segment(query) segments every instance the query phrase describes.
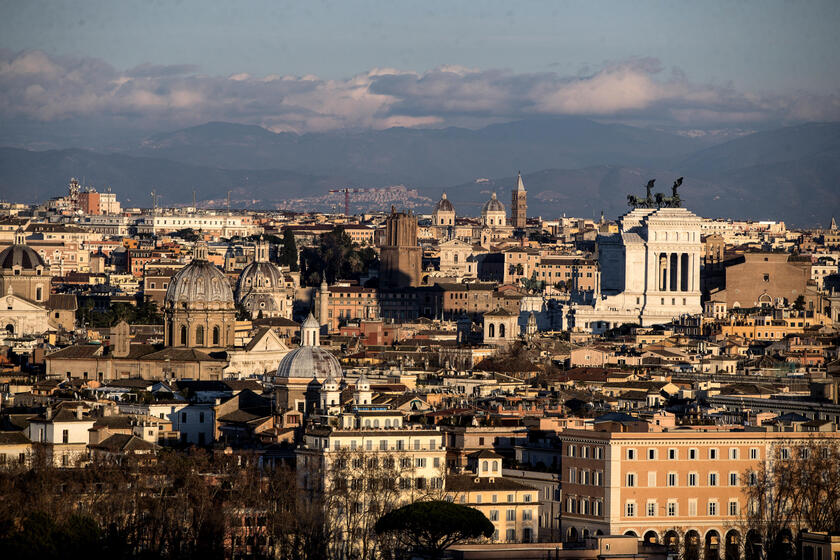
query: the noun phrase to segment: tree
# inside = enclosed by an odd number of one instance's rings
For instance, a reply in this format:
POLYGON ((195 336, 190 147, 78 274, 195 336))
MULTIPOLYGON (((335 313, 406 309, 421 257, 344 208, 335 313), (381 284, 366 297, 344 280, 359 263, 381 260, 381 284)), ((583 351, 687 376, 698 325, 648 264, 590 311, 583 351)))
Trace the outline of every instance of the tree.
POLYGON ((793 304, 793 309, 797 311, 803 311, 805 308, 805 300, 803 295, 799 295, 796 299, 793 304))
POLYGON ((797 557, 795 537, 803 529, 833 533, 840 531, 840 444, 836 440, 815 436, 803 441, 775 444, 769 451, 767 459, 756 468, 748 470, 744 475, 746 484, 745 493, 747 503, 744 526, 758 530, 761 535, 761 544, 769 560, 782 560, 797 557))
POLYGON ((403 546, 409 547, 415 552, 431 558, 440 558, 445 550, 454 544, 482 537, 490 538, 495 530, 493 525, 484 514, 473 508, 441 500, 414 502, 388 513, 378 520, 374 529, 379 534, 393 534, 403 546))
POLYGON ((279 256, 279 263, 284 266, 289 266, 292 271, 298 271, 298 252, 294 235, 290 228, 286 228, 283 233, 282 243, 279 256))

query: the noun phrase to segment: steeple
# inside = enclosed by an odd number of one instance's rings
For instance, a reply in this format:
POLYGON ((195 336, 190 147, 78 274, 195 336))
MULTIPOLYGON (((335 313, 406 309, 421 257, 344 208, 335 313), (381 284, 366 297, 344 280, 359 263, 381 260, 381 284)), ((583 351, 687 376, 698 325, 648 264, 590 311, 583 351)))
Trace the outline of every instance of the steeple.
POLYGON ((356 405, 368 405, 372 404, 372 395, 369 381, 363 371, 355 383, 354 399, 356 405))
POLYGON ((17 245, 26 245, 26 237, 25 232, 21 226, 15 231, 14 244, 17 245))
POLYGON ((832 217, 831 221, 830 228, 832 231, 836 231, 838 228, 836 221, 834 217, 832 217))
POLYGON ((301 346, 312 346, 316 347, 320 346, 320 342, 319 338, 320 334, 320 325, 311 312, 301 326, 301 346))
POLYGON ((208 260, 208 248, 206 242, 200 241, 195 244, 193 255, 193 260, 198 261, 204 261, 208 260))
POLYGON ((522 192, 526 191, 525 190, 524 184, 521 176, 521 172, 522 171, 518 172, 517 185, 517 191, 522 192))
POLYGON ((256 262, 269 262, 269 243, 264 240, 263 236, 260 236, 259 240, 256 245, 256 253, 255 258, 256 262))

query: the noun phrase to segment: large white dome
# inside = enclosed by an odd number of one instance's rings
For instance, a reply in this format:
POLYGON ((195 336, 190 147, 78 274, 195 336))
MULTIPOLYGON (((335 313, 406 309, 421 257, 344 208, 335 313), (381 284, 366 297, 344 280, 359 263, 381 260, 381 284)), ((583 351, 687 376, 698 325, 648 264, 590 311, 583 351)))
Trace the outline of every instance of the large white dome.
POLYGON ((316 346, 302 346, 290 352, 280 361, 277 371, 277 377, 286 378, 313 378, 324 379, 330 376, 336 379, 344 377, 339 361, 329 352, 316 346))

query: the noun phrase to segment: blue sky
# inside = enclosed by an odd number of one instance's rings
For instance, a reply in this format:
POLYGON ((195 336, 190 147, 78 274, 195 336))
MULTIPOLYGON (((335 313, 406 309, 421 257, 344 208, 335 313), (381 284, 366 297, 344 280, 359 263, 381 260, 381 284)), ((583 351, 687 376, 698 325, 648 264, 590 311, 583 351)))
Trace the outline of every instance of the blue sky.
POLYGON ((213 117, 260 124, 278 129, 305 130, 360 126, 473 124, 537 114, 576 114, 647 121, 659 117, 691 127, 750 122, 754 119, 786 121, 834 119, 840 111, 837 98, 840 87, 840 1, 781 2, 768 0, 737 2, 697 1, 480 2, 379 2, 331 1, 313 2, 111 1, 67 2, 17 1, 0 3, 0 109, 6 118, 54 119, 105 111, 126 118, 139 111, 160 119, 183 118, 185 122, 213 117), (602 80, 595 85, 606 88, 625 87, 638 97, 623 105, 585 86, 571 91, 575 95, 593 95, 605 103, 584 105, 544 98, 547 91, 581 80, 589 80, 617 68, 638 73, 649 82, 602 80), (137 67, 167 69, 154 83, 145 72, 146 83, 120 81, 121 91, 100 89, 74 101, 50 89, 69 85, 55 76, 84 68, 88 80, 114 80, 137 67), (494 105, 487 98, 484 112, 459 109, 430 110, 436 91, 445 105, 454 86, 460 96, 485 87, 504 102, 494 105), (34 51, 54 65, 52 78, 35 82, 1 72, 34 51), (263 78, 275 75, 286 78, 309 76, 307 84, 320 84, 323 102, 318 106, 293 97, 305 93, 272 86, 266 94, 263 78), (187 116, 185 108, 222 92, 230 96, 226 103, 204 104, 201 111, 187 116), (374 67, 415 74, 415 80, 370 77, 374 67), (261 92, 285 106, 276 114, 260 104, 261 92), (452 66, 458 69, 445 86, 436 72, 452 66), (364 75, 366 97, 354 92, 353 79, 364 75), (237 76, 238 89, 208 81, 237 76), (233 107, 232 97, 252 95, 254 103, 233 107), (525 93, 516 82, 519 77, 533 87, 525 93), (369 115, 353 121, 353 109, 369 115), (525 111, 510 110, 516 103, 525 104, 525 111), (354 97, 364 106, 349 108, 354 97), (346 107, 335 107, 343 95, 346 107), (102 62, 111 69, 91 68, 102 62))

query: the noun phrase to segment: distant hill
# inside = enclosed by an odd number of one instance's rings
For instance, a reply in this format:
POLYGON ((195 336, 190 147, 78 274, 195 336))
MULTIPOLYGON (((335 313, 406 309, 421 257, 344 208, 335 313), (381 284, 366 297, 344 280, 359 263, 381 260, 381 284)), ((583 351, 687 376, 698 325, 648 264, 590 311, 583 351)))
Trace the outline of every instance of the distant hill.
MULTIPOLYGON (((418 191, 407 204, 419 208, 446 190, 461 215, 476 215, 493 190, 507 206, 516 170, 522 169, 529 194, 529 214, 547 217, 566 215, 597 217, 603 209, 609 218, 625 212, 627 193, 641 195, 648 178, 657 178, 657 191, 669 193, 671 182, 678 176, 686 177, 681 195, 687 206, 701 215, 783 220, 800 225, 827 224, 832 215, 840 215, 840 124, 811 124, 757 133, 709 147, 679 136, 620 125, 605 125, 582 119, 533 119, 491 126, 477 131, 455 128, 436 130, 395 129, 354 133, 276 134, 256 126, 214 123, 150 137, 124 153, 103 153, 76 149, 36 151, 0 147, 0 196, 6 199, 31 202, 62 194, 71 175, 100 187, 109 184, 126 204, 149 206, 151 189, 163 194, 162 205, 191 202, 194 188, 200 201, 222 202, 230 188, 235 206, 271 208, 294 199, 291 207, 302 208, 311 202, 321 208, 336 203, 322 198, 335 186, 380 187, 403 184, 418 191)), ((377 195, 353 206, 376 211, 377 195)))
POLYGON ((343 175, 358 183, 405 183, 421 186, 446 185, 470 180, 478 176, 490 177, 503 175, 517 169, 575 168, 604 164, 637 165, 644 166, 664 163, 705 146, 700 140, 657 131, 615 124, 601 124, 581 117, 530 119, 494 125, 477 130, 459 128, 429 129, 392 128, 380 131, 315 133, 299 135, 290 133, 275 134, 260 127, 217 122, 150 137, 124 154, 159 157, 194 164, 225 168, 292 169, 305 173, 343 175))
POLYGON ((12 148, 0 148, 0 196, 4 199, 31 203, 43 201, 53 196, 65 194, 70 177, 76 177, 96 186, 111 185, 124 205, 151 206, 150 192, 155 189, 160 196, 160 204, 181 204, 191 202, 194 188, 199 201, 224 200, 231 189, 231 201, 240 207, 258 206, 329 189, 333 184, 343 184, 347 179, 339 177, 320 177, 284 170, 229 170, 181 163, 159 158, 142 158, 72 149, 67 150, 31 151, 12 148))

